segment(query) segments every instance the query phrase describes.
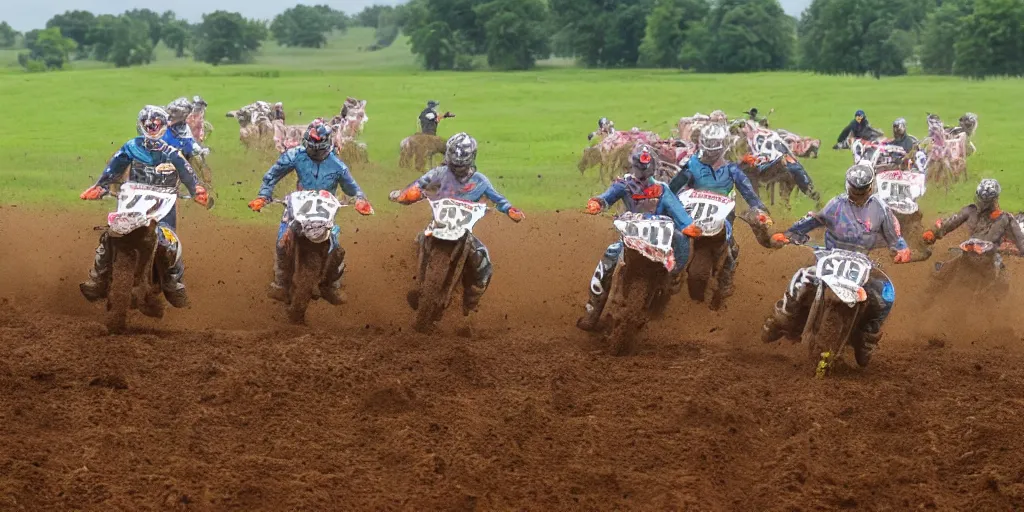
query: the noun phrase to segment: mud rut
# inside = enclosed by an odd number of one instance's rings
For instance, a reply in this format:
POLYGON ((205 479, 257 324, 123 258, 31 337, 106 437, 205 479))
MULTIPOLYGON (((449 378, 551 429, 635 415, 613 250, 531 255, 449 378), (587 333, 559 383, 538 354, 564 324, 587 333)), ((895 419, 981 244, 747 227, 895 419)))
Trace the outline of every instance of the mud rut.
POLYGON ((210 218, 192 204, 183 205, 179 222, 193 307, 169 311, 160 324, 133 314, 131 335, 105 336, 100 305, 87 304, 76 289, 91 260, 102 210, 55 214, 48 231, 20 229, 38 222, 22 208, 0 207, 0 504, 2 510, 83 509, 98 510, 480 509, 905 510, 1010 510, 1024 508, 1024 353, 1020 336, 1021 262, 1008 261, 1016 277, 1011 296, 999 304, 978 304, 954 295, 925 314, 915 308, 930 263, 888 269, 897 284, 897 303, 881 348, 868 371, 846 371, 825 382, 812 381, 803 346, 762 346, 757 337, 760 323, 796 268, 812 261, 808 251, 763 251, 742 227, 738 293, 718 315, 677 295, 664 319, 650 323, 636 357, 616 358, 601 354, 602 343, 573 329, 595 262, 612 236, 608 220, 570 212, 533 216, 521 225, 490 215, 477 231, 495 260, 495 276, 470 339, 457 337, 451 314, 431 337, 415 334, 404 296, 415 275, 413 237, 425 219, 422 207, 368 219, 343 214, 343 242, 348 250, 347 306, 310 305, 310 327, 288 327, 283 308, 265 298, 276 225, 240 226, 210 218), (984 312, 986 320, 962 315, 970 306, 984 312))

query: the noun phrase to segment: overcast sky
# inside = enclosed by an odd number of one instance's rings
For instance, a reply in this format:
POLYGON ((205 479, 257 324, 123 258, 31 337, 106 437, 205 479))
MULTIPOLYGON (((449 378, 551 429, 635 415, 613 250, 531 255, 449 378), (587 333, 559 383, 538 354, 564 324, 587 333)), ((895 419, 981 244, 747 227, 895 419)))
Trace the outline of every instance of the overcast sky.
MULTIPOLYGON (((175 11, 179 18, 184 18, 193 21, 199 21, 203 13, 221 10, 241 12, 245 17, 270 20, 277 14, 295 3, 303 3, 311 5, 324 4, 351 14, 362 10, 365 6, 377 3, 393 5, 402 2, 398 0, 320 0, 297 2, 290 0, 283 2, 276 2, 265 0, 179 0, 165 4, 144 3, 139 0, 50 0, 42 4, 21 0, 5 0, 0 11, 0 20, 6 21, 17 30, 22 32, 45 26, 45 22, 53 16, 69 10, 86 10, 96 14, 116 14, 136 8, 147 8, 159 12, 170 9, 175 11)), ((809 4, 811 0, 779 0, 787 13, 796 16, 809 4)))

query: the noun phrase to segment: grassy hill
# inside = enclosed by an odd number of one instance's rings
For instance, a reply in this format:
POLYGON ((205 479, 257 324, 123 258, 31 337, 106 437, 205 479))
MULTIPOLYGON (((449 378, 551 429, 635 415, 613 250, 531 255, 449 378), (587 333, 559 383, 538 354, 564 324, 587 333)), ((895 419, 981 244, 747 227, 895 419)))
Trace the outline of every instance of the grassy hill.
MULTIPOLYGON (((0 153, 12 156, 3 164, 0 188, 4 203, 48 200, 77 204, 77 194, 94 180, 113 151, 134 133, 134 118, 142 104, 167 102, 178 96, 200 94, 210 103, 209 118, 216 127, 209 141, 222 214, 245 217, 244 203, 256 193, 259 179, 274 157, 247 153, 237 141, 237 125, 222 114, 256 100, 283 101, 293 124, 336 113, 346 95, 368 100, 369 119, 363 139, 370 149, 371 167, 356 170, 359 181, 383 207, 387 191, 409 183, 415 175, 397 169, 398 141, 416 130, 416 116, 427 99, 436 99, 459 116, 442 124, 442 135, 465 130, 480 139, 479 167, 516 203, 531 210, 579 207, 601 187, 594 175, 581 176, 574 167, 599 116, 610 116, 622 130, 635 125, 667 133, 680 116, 721 108, 734 115, 750 107, 775 108, 773 124, 804 135, 820 137, 827 148, 856 109, 864 108, 875 125, 886 130, 894 117, 907 117, 912 135, 924 136, 926 112, 937 112, 951 123, 967 110, 979 114, 978 153, 968 161, 972 179, 990 175, 1003 181, 1006 209, 1024 209, 1016 167, 1020 148, 1014 129, 1024 114, 1024 103, 1009 100, 1019 95, 1021 80, 964 81, 959 79, 916 76, 882 80, 789 73, 734 75, 704 75, 652 70, 592 70, 547 66, 528 72, 427 73, 418 69, 403 38, 378 53, 358 50, 372 42, 372 30, 356 29, 333 37, 325 50, 281 48, 269 43, 252 65, 215 67, 173 57, 163 48, 152 66, 124 69, 103 68, 100 63, 76 62, 73 71, 36 74, 0 73, 0 84, 5 100, 5 123, 0 124, 0 153)), ((804 161, 819 189, 830 195, 842 190, 842 175, 850 163, 850 152, 823 151, 820 159, 804 161)), ((958 187, 949 196, 931 189, 923 202, 930 212, 952 210, 973 196, 974 183, 958 187)), ((812 204, 800 199, 793 213, 804 213, 812 204)))

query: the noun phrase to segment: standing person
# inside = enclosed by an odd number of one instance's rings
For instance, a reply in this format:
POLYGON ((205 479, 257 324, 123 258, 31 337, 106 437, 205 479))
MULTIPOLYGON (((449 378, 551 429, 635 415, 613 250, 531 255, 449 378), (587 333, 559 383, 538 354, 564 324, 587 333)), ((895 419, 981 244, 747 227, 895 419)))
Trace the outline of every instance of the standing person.
POLYGON ((446 112, 443 116, 439 115, 436 109, 440 104, 434 100, 428 101, 425 109, 420 113, 419 118, 421 133, 429 135, 437 135, 437 128, 441 120, 456 117, 450 112, 446 112))

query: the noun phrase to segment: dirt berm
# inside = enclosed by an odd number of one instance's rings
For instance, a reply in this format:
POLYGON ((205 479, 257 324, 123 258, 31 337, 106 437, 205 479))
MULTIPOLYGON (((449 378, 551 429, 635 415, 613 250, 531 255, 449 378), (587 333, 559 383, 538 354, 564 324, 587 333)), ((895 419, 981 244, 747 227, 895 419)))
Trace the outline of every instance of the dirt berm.
POLYGON ((321 302, 310 307, 308 328, 288 326, 281 307, 266 298, 276 225, 242 226, 211 218, 186 204, 180 222, 192 307, 155 322, 133 314, 131 335, 106 336, 101 305, 88 304, 76 290, 91 260, 101 214, 44 213, 10 206, 0 212, 0 510, 738 510, 912 510, 1001 511, 1024 510, 1024 353, 1021 349, 1021 263, 1011 260, 1012 295, 983 303, 953 291, 927 312, 918 306, 931 263, 886 268, 896 282, 897 300, 881 347, 867 370, 848 370, 822 381, 813 379, 802 344, 761 345, 759 326, 797 267, 813 260, 808 250, 794 247, 770 252, 756 245, 743 225, 738 228, 742 250, 735 295, 719 314, 677 295, 666 318, 649 327, 635 357, 604 356, 602 342, 573 328, 596 260, 613 237, 609 220, 571 212, 530 216, 522 225, 492 214, 477 229, 494 259, 495 276, 469 338, 456 336, 458 310, 450 311, 438 335, 415 335, 403 294, 412 284, 413 237, 426 221, 423 205, 368 219, 342 211, 343 242, 348 250, 347 305, 335 309, 321 302))

